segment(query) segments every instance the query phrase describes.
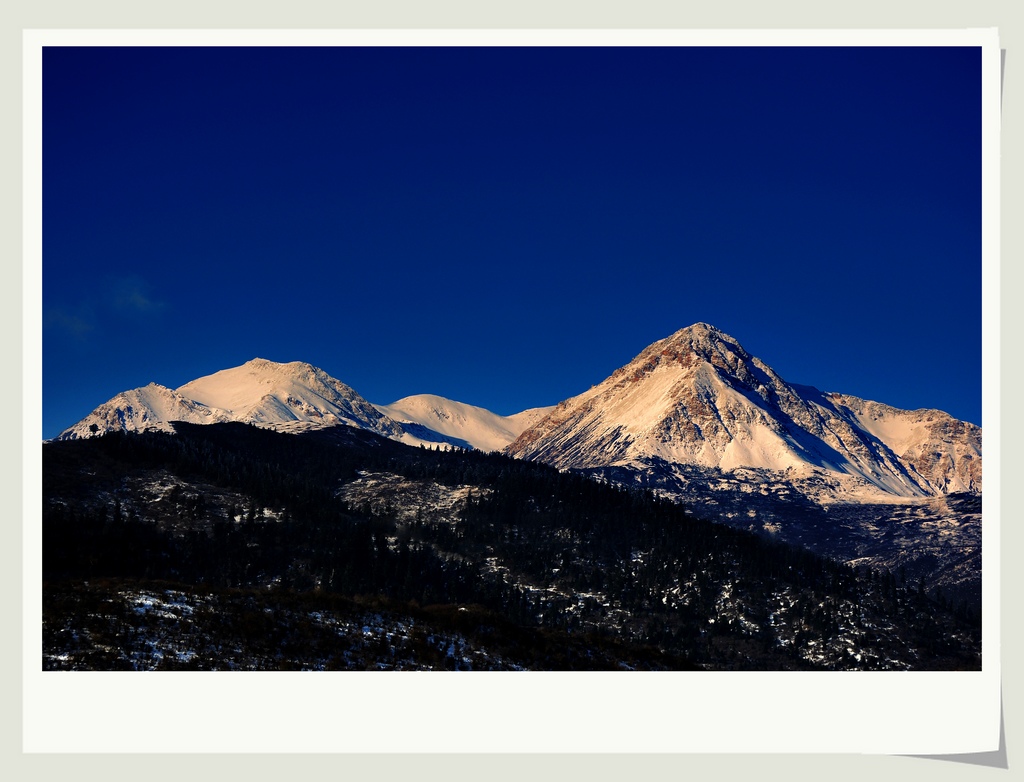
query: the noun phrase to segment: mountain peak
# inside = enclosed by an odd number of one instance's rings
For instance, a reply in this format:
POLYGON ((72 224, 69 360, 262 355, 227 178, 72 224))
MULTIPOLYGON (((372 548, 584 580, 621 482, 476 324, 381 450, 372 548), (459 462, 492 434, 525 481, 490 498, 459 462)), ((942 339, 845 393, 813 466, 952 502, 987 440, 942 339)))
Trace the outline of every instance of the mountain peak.
POLYGON ((681 329, 676 334, 686 333, 701 334, 723 334, 723 332, 715 326, 706 322, 700 321, 681 329))
POLYGON ((756 387, 764 385, 773 373, 768 367, 749 354, 734 338, 710 324, 698 322, 650 345, 628 364, 615 372, 612 377, 620 378, 624 375, 635 382, 658 369, 662 370, 672 367, 691 373, 712 368, 719 374, 729 376, 756 387))
POLYGON ((651 346, 673 347, 679 349, 689 350, 703 355, 723 347, 747 355, 736 339, 712 325, 703 322, 699 322, 680 330, 651 346))
POLYGON ((59 438, 87 437, 113 430, 171 429, 170 422, 212 423, 226 421, 238 421, 266 426, 285 427, 288 431, 344 424, 366 429, 388 437, 400 437, 404 432, 397 423, 386 417, 348 386, 306 362, 279 363, 255 357, 242 365, 193 380, 173 390, 155 383, 119 394, 66 432, 59 438))
POLYGON ((746 352, 731 335, 700 321, 646 347, 637 357, 583 394, 560 403, 556 410, 522 433, 506 450, 513 456, 544 461, 562 469, 631 465, 652 459, 726 470, 749 468, 804 474, 823 471, 862 482, 884 493, 906 496, 980 489, 980 435, 949 422, 933 426, 896 410, 892 413, 825 401, 818 393, 805 396, 762 361, 746 352))

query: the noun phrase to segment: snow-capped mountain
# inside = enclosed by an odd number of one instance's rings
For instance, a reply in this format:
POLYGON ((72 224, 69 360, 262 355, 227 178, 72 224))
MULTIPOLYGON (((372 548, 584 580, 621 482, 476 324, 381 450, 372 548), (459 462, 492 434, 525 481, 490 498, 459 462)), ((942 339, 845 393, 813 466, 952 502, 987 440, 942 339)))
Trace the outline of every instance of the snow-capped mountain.
POLYGON ((524 431, 553 409, 549 407, 531 409, 509 416, 501 416, 486 409, 450 400, 436 395, 423 394, 406 397, 388 405, 376 405, 377 409, 386 416, 400 423, 408 434, 419 437, 426 442, 433 442, 439 434, 442 441, 459 447, 469 447, 484 451, 495 451, 506 447, 524 431))
POLYGON ((372 431, 388 437, 401 437, 403 430, 350 387, 318 368, 303 362, 278 363, 256 358, 239 367, 220 371, 188 383, 177 389, 178 393, 208 407, 226 410, 233 420, 261 424, 288 424, 296 422, 319 425, 345 424, 372 431))
POLYGON ((505 449, 513 456, 546 462, 563 469, 648 465, 651 460, 730 471, 743 468, 764 469, 798 479, 824 474, 841 478, 840 494, 860 493, 914 497, 981 490, 981 429, 936 410, 905 411, 839 394, 824 394, 812 388, 787 384, 770 366, 746 352, 735 339, 708 324, 698 323, 655 343, 598 385, 560 404, 505 449))
POLYGON ((122 392, 61 434, 57 439, 86 438, 114 430, 131 431, 155 430, 174 431, 170 422, 179 421, 202 424, 235 421, 250 423, 283 431, 297 431, 336 425, 349 425, 412 445, 445 444, 488 451, 503 449, 525 429, 547 413, 551 408, 532 409, 510 416, 501 416, 484 409, 432 395, 409 396, 390 405, 373 405, 347 385, 306 362, 278 363, 259 358, 190 382, 174 390, 152 383, 145 387, 122 392))
POLYGON ((303 362, 278 363, 257 358, 237 367, 224 370, 192 381, 175 390, 154 384, 119 394, 60 435, 57 439, 73 439, 97 435, 110 430, 140 431, 150 429, 171 430, 170 421, 182 421, 200 424, 237 421, 289 430, 344 424, 375 432, 398 440, 406 433, 398 424, 380 412, 351 388, 319 369, 303 362))

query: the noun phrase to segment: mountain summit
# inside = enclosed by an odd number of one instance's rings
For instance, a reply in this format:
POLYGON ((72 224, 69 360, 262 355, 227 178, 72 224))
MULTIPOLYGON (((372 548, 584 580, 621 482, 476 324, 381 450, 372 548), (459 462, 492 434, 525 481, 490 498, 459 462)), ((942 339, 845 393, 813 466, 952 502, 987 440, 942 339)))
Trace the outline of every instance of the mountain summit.
POLYGON ((732 471, 740 468, 767 469, 799 478, 817 474, 835 474, 851 488, 910 498, 981 489, 981 429, 936 410, 905 411, 851 397, 787 383, 767 364, 745 351, 734 338, 707 323, 697 323, 649 346, 632 361, 589 390, 558 405, 551 413, 521 434, 506 450, 513 456, 546 462, 563 469, 646 465, 652 460, 732 471))
POLYGON ((319 425, 348 424, 390 437, 402 435, 401 428, 348 386, 320 369, 304 362, 277 363, 257 358, 235 368, 224 370, 190 382, 177 389, 178 393, 209 408, 225 410, 232 419, 259 424, 303 422, 319 425))

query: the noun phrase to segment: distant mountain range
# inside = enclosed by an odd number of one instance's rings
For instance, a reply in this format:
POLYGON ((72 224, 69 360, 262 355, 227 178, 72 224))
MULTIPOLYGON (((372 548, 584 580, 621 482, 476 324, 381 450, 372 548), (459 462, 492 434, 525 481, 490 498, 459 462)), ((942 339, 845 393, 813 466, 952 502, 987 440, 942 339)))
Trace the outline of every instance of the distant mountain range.
POLYGON ((208 423, 239 421, 289 432, 345 424, 410 444, 444 444, 487 451, 504 450, 515 457, 541 461, 563 469, 626 468, 649 470, 652 464, 712 468, 726 472, 747 469, 775 472, 820 500, 824 477, 830 499, 861 502, 982 491, 981 428, 936 410, 907 411, 850 396, 787 383, 770 366, 745 351, 734 338, 707 324, 697 323, 655 343, 602 382, 552 408, 536 408, 509 417, 434 395, 412 395, 388 405, 373 405, 347 385, 305 362, 277 363, 259 359, 190 382, 174 390, 154 384, 120 393, 57 438, 76 439, 114 431, 171 430, 170 422, 208 423))

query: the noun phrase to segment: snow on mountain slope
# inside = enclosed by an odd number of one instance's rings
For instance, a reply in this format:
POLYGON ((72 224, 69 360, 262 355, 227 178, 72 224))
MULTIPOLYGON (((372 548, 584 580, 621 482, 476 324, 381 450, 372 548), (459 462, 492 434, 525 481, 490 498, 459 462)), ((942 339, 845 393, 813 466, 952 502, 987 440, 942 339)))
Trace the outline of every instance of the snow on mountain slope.
POLYGON ((881 408, 838 402, 841 398, 788 384, 765 363, 747 353, 731 336, 700 322, 653 344, 601 383, 560 405, 523 433, 505 450, 513 456, 547 462, 561 468, 590 468, 641 464, 648 459, 722 469, 756 468, 789 473, 795 478, 825 471, 884 494, 906 497, 925 496, 980 484, 980 429, 975 467, 972 445, 957 445, 957 422, 947 416, 938 427, 938 440, 919 425, 911 439, 918 462, 906 461, 885 440, 896 442, 897 421, 911 421, 899 411, 882 414, 881 408), (950 440, 939 452, 954 455, 945 460, 932 452, 943 436, 950 440), (968 479, 959 478, 954 463, 963 465, 968 479), (875 415, 874 429, 864 422, 875 415))
POLYGON ((303 362, 281 364, 257 358, 237 367, 194 380, 173 391, 155 384, 122 393, 98 408, 85 419, 62 433, 58 439, 94 436, 110 430, 140 431, 146 429, 172 430, 169 421, 181 421, 204 424, 226 421, 238 421, 294 431, 312 427, 347 424, 397 439, 404 435, 403 429, 347 386, 319 369, 303 362))
POLYGON ((956 419, 944 412, 930 409, 907 411, 848 395, 834 393, 827 395, 827 400, 839 412, 887 445, 901 460, 912 474, 921 478, 935 494, 947 494, 955 492, 982 492, 982 429, 976 425, 956 419))
POLYGON ((109 431, 134 431, 155 430, 172 431, 169 421, 178 421, 205 424, 229 420, 224 411, 211 409, 184 397, 177 392, 155 383, 151 383, 147 386, 122 392, 97 408, 84 419, 63 432, 58 439, 77 439, 91 437, 109 431))
POLYGON ((417 435, 426 442, 431 442, 431 433, 441 434, 443 442, 462 447, 468 446, 483 451, 495 451, 506 447, 525 429, 553 408, 536 408, 510 416, 501 416, 482 408, 450 400, 436 395, 423 394, 406 397, 388 405, 375 405, 380 412, 403 425, 410 434, 417 435))

